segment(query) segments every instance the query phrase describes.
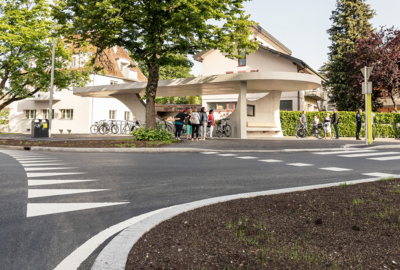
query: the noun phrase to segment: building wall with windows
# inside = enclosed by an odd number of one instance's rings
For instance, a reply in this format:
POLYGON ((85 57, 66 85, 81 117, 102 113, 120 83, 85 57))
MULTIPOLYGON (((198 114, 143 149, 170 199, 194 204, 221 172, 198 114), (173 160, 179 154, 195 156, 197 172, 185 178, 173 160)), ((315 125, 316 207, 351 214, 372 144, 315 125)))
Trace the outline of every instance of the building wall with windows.
MULTIPOLYGON (((116 120, 125 120, 128 115, 130 119, 134 121, 135 117, 123 103, 113 98, 97 98, 81 97, 74 95, 72 89, 58 91, 55 89, 54 94, 53 105, 54 115, 52 123, 52 133, 69 133, 89 133, 90 126, 98 120, 110 120, 110 111, 113 111, 112 117, 116 120)), ((47 119, 49 106, 49 93, 38 92, 31 98, 12 103, 10 106, 10 122, 9 126, 11 132, 26 133, 30 133, 32 119, 47 119)), ((131 61, 129 57, 120 47, 114 47, 106 52, 109 58, 116 60, 108 65, 107 64, 106 74, 102 75, 91 75, 91 81, 87 86, 119 84, 144 80, 146 79, 137 67, 133 68, 120 64, 120 59, 123 58, 125 63, 131 61), (130 74, 123 74, 125 70, 129 70, 130 74), (122 66, 123 70, 119 70, 122 66)), ((81 66, 83 57, 79 58, 80 54, 74 55, 77 60, 70 65, 81 66)), ((84 60, 88 60, 87 56, 84 60)))

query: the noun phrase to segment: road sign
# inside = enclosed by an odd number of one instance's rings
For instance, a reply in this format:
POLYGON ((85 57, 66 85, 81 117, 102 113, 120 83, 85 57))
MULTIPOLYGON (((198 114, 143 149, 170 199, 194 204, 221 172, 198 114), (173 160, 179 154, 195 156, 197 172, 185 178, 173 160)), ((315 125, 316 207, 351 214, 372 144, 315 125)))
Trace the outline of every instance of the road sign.
POLYGON ((372 94, 372 82, 367 82, 367 91, 365 91, 365 82, 363 82, 362 85, 362 94, 372 94))
POLYGON ((373 68, 374 67, 365 67, 361 69, 362 74, 363 74, 366 81, 368 81, 369 78, 372 72, 373 68))

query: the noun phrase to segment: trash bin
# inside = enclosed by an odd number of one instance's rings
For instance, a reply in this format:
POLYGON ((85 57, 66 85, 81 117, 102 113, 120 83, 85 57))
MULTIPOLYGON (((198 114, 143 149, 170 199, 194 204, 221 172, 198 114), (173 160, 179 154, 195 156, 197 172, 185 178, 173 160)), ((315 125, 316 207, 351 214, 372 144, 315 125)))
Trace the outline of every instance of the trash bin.
POLYGON ((49 120, 47 119, 33 119, 31 123, 31 137, 34 138, 49 137, 49 120))

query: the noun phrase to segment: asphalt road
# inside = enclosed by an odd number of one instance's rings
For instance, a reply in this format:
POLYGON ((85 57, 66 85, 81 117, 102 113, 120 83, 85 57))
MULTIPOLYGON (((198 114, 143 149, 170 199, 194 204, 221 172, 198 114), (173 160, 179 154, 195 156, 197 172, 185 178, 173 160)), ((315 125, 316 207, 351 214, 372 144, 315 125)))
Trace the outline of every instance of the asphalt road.
POLYGON ((195 153, 137 153, 69 153, 0 150, 0 267, 8 270, 17 269, 53 269, 66 257, 93 236, 113 225, 138 215, 170 206, 220 196, 242 193, 362 179, 380 176, 380 173, 400 175, 400 149, 365 152, 355 152, 359 157, 345 157, 338 153, 243 153, 239 154, 195 153), (370 158, 391 158, 391 160, 371 160, 370 158), (48 172, 55 175, 40 175, 48 172), (83 182, 74 182, 82 180, 94 180, 83 182), (61 179, 68 183, 59 183, 61 179), (74 194, 65 193, 82 192, 74 194))

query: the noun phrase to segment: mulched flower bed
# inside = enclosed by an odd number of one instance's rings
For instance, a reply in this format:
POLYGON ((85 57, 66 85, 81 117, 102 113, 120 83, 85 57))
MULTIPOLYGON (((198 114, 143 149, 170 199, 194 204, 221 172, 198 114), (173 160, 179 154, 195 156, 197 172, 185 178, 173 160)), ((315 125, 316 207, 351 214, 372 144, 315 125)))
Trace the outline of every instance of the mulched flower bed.
POLYGON ((139 148, 158 147, 162 147, 168 145, 172 145, 177 143, 181 143, 183 141, 136 141, 132 139, 108 140, 92 140, 70 141, 39 141, 17 140, 8 139, 4 140, 0 140, 0 145, 22 146, 27 147, 37 146, 46 147, 60 147, 83 148, 139 148))
POLYGON ((400 269, 400 179, 353 185, 347 185, 329 188, 236 200, 198 209, 184 213, 160 224, 143 236, 133 247, 128 258, 126 269, 265 269, 400 269))

